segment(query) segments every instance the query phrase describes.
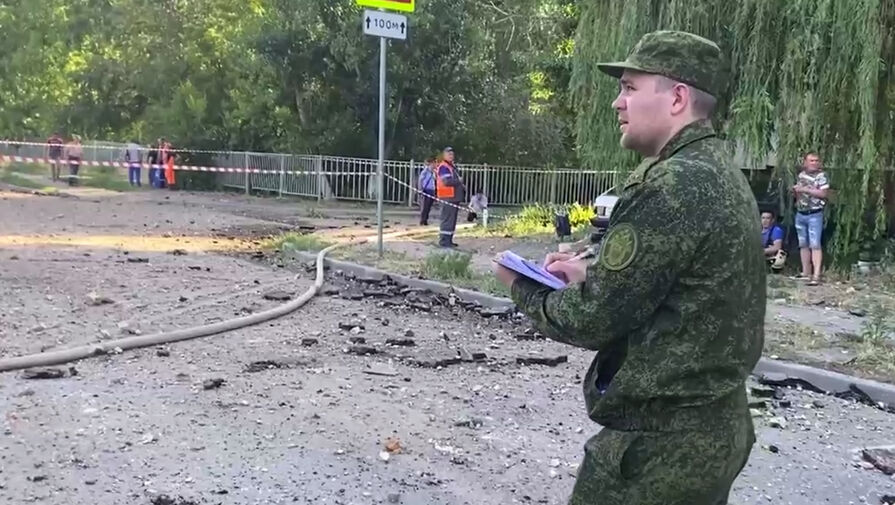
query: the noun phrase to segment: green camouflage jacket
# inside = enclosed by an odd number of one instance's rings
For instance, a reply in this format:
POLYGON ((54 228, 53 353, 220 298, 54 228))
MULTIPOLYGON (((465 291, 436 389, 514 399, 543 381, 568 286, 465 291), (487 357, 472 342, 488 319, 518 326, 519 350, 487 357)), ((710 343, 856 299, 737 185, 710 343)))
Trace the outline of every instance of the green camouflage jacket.
POLYGON ((701 120, 682 129, 655 158, 647 159, 630 174, 611 216, 611 221, 598 258, 588 267, 586 282, 555 291, 522 277, 512 285, 512 299, 550 339, 599 352, 585 378, 584 389, 588 413, 595 422, 614 429, 673 430, 694 429, 728 415, 737 417, 746 409, 744 381, 760 357, 763 345, 766 302, 766 273, 760 238, 758 206, 744 174, 733 165, 726 143, 717 138, 709 122, 701 120))

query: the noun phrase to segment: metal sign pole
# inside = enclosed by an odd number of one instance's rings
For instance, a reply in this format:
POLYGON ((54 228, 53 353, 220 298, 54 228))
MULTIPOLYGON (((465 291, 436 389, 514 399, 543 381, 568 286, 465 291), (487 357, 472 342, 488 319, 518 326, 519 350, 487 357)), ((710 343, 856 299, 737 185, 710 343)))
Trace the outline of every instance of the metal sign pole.
POLYGON ((379 132, 378 145, 379 155, 378 159, 377 204, 378 253, 379 257, 382 258, 384 253, 383 238, 383 214, 384 160, 385 138, 385 99, 386 77, 386 55, 387 45, 385 37, 380 37, 380 64, 379 87, 379 132))

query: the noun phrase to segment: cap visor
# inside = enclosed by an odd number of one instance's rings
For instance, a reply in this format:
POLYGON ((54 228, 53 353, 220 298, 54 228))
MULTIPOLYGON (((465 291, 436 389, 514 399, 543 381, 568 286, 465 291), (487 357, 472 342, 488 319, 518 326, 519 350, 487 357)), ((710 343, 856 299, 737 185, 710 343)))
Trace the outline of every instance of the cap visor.
POLYGON ((598 63, 597 66, 600 71, 613 77, 619 79, 621 78, 625 70, 644 71, 636 66, 626 62, 612 62, 610 63, 598 63))

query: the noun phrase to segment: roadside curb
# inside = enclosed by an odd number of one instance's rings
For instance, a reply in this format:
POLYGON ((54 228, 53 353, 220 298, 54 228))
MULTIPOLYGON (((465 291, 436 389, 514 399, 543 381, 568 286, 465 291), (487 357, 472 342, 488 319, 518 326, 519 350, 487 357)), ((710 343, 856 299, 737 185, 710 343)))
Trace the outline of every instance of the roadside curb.
MULTIPOLYGON (((794 382, 803 381, 817 389, 832 395, 851 395, 864 396, 881 408, 895 407, 895 385, 888 384, 795 363, 762 357, 751 373, 759 378, 770 379, 776 382, 784 382, 788 379, 794 382)), ((331 269, 343 271, 364 279, 382 279, 387 277, 404 286, 419 289, 424 289, 444 295, 453 292, 465 300, 476 302, 488 308, 507 308, 515 305, 511 299, 494 296, 432 280, 413 278, 354 263, 326 258, 325 265, 331 269)), ((305 262, 313 260, 317 257, 311 253, 293 251, 289 253, 294 259, 305 262)))

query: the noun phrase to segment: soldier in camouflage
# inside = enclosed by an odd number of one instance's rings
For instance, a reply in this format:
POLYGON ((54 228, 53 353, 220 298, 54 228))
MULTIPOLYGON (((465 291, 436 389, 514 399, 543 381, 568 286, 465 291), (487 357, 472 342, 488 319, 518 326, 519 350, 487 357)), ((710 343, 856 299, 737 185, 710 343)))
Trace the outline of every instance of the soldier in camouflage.
POLYGON ((717 136, 710 121, 716 101, 726 87, 720 48, 709 40, 684 32, 660 31, 644 35, 625 62, 599 65, 600 70, 620 80, 620 93, 612 105, 618 113, 622 145, 646 157, 625 181, 598 258, 587 262, 563 253, 548 254, 547 269, 566 279, 569 287, 555 291, 498 265, 496 276, 511 288, 513 300, 547 336, 558 341, 598 352, 583 382, 587 413, 604 428, 587 442, 570 505, 725 505, 733 482, 748 460, 755 438, 744 383, 762 353, 766 304, 765 266, 761 251, 757 203, 743 174, 734 166, 727 147, 717 136))

